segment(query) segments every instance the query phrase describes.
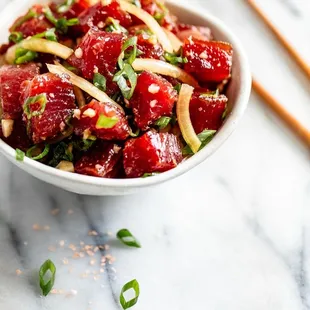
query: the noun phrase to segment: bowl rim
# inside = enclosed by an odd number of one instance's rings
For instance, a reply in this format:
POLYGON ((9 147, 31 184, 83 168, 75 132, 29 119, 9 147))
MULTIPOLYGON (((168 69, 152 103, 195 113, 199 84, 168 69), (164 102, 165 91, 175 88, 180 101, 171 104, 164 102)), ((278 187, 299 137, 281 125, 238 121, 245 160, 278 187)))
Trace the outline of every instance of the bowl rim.
MULTIPOLYGON (((198 15, 208 22, 212 27, 216 28, 223 33, 229 38, 229 42, 233 45, 235 53, 238 53, 240 60, 240 79, 243 84, 243 91, 239 93, 234 107, 222 128, 211 142, 202 150, 190 158, 184 161, 173 169, 149 178, 117 179, 101 178, 62 171, 25 157, 23 162, 16 161, 16 151, 0 138, 0 150, 5 156, 16 164, 21 168, 27 170, 26 165, 33 169, 50 176, 66 180, 70 182, 96 186, 116 188, 123 188, 146 187, 164 182, 182 175, 203 162, 221 146, 236 128, 238 122, 244 113, 247 106, 251 90, 251 74, 248 60, 245 52, 239 40, 225 24, 218 18, 214 16, 200 6, 194 8, 190 5, 185 3, 178 3, 168 0, 168 5, 177 9, 186 10, 189 15, 198 15)), ((4 15, 9 8, 5 7, 1 13, 4 15)), ((11 5, 18 1, 14 0, 11 5)))

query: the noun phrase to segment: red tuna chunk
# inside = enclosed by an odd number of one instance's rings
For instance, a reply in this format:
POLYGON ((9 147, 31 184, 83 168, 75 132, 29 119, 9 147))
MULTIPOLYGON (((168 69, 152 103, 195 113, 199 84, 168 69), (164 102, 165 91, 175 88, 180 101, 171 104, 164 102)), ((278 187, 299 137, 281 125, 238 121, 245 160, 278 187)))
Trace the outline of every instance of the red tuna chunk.
POLYGON ((35 63, 30 63, 30 64, 14 66, 15 65, 5 65, 0 68, 0 100, 2 108, 2 119, 16 119, 20 117, 22 113, 22 106, 19 99, 21 94, 20 86, 24 80, 30 80, 39 74, 39 68, 35 63))
POLYGON ((227 43, 221 42, 211 42, 194 39, 186 39, 184 45, 184 56, 188 57, 187 58, 189 62, 184 65, 185 72, 186 71, 194 76, 201 82, 216 82, 218 83, 224 80, 229 78, 231 73, 232 59, 232 55, 233 51, 231 45, 227 43))
POLYGON ((125 140, 129 135, 130 130, 125 114, 121 109, 114 105, 110 103, 104 103, 93 100, 76 113, 74 113, 75 117, 73 123, 75 130, 75 135, 82 135, 86 136, 93 135, 101 139, 108 140, 125 140))
POLYGON ((4 138, 2 130, 1 123, 0 121, 0 138, 14 149, 18 148, 24 151, 25 151, 30 148, 32 144, 27 134, 27 132, 25 124, 22 120, 21 118, 19 119, 14 121, 14 125, 13 130, 11 134, 8 138, 4 138))
POLYGON ((112 81, 117 69, 117 60, 121 52, 124 41, 124 37, 122 34, 108 33, 92 29, 85 36, 73 55, 67 60, 71 65, 81 70, 83 76, 87 79, 93 80, 94 72, 98 72, 106 77, 107 81, 107 94, 114 94, 118 89, 117 84, 112 81))
POLYGON ((72 114, 75 107, 75 98, 72 85, 65 76, 60 76, 49 73, 37 76, 31 81, 27 81, 22 84, 22 89, 21 102, 23 103, 24 115, 24 120, 28 126, 28 134, 35 144, 54 138, 59 134, 66 129, 66 123, 72 114))
POLYGON ((200 92, 195 91, 192 97, 190 104, 190 114, 192 123, 196 133, 198 134, 202 132, 202 131, 206 129, 213 130, 218 130, 222 124, 223 120, 222 119, 223 114, 226 108, 228 100, 225 95, 220 95, 217 97, 205 95, 200 92))
POLYGON ((14 23, 10 29, 10 32, 17 31, 17 32, 21 32, 24 36, 25 37, 36 35, 36 34, 41 33, 53 27, 53 26, 45 17, 43 13, 43 6, 41 5, 34 5, 28 12, 27 14, 17 19, 14 23), (29 18, 27 17, 32 15, 29 14, 33 14, 36 16, 29 18))
POLYGON ((114 0, 109 4, 105 6, 100 2, 91 7, 87 9, 79 15, 80 27, 85 34, 90 28, 94 27, 98 27, 100 29, 104 29, 106 20, 109 16, 110 17, 118 20, 123 27, 127 28, 131 26, 132 22, 131 16, 126 12, 122 10, 118 2, 114 0))
POLYGON ((162 116, 167 116, 171 115, 174 104, 177 99, 177 92, 169 82, 160 76, 149 72, 144 72, 139 75, 136 88, 133 96, 130 102, 132 108, 135 116, 135 121, 137 125, 140 129, 145 130, 149 128, 147 127, 162 116))
POLYGON ((148 35, 147 33, 143 33, 138 35, 138 39, 137 46, 138 50, 142 53, 138 56, 141 58, 146 58, 159 59, 164 55, 164 51, 162 47, 157 41, 156 37, 152 35, 148 35))
POLYGON ((104 178, 111 178, 116 177, 120 168, 121 161, 120 160, 122 156, 121 147, 113 143, 101 142, 92 149, 85 154, 75 165, 75 173, 86 175, 104 178))
POLYGON ((171 169, 177 166, 182 160, 182 151, 178 140, 175 135, 167 133, 158 133, 151 131, 149 131, 139 138, 127 140, 124 150, 124 167, 126 175, 131 178, 140 177, 146 173, 163 172, 171 169))

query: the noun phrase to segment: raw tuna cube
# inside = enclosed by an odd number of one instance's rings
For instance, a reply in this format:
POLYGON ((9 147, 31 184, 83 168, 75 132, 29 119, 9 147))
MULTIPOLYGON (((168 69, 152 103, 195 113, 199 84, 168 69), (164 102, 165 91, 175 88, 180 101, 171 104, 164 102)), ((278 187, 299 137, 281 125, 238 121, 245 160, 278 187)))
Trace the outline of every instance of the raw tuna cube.
POLYGON ((81 70, 83 76, 87 79, 93 80, 94 72, 98 72, 106 77, 107 81, 107 94, 114 94, 118 89, 117 84, 112 81, 113 77, 117 70, 117 60, 120 54, 125 39, 122 34, 108 33, 102 31, 91 29, 85 36, 73 55, 67 60, 71 65, 81 70))
POLYGON ((91 7, 87 9, 79 15, 80 27, 85 34, 90 28, 94 27, 98 27, 100 29, 104 29, 106 20, 109 16, 110 17, 118 20, 123 27, 127 28, 131 26, 132 22, 131 16, 126 12, 122 10, 118 2, 114 0, 109 4, 105 6, 100 2, 91 7))
POLYGON ((26 37, 35 35, 39 33, 41 33, 51 28, 53 28, 53 26, 45 17, 43 13, 43 6, 41 5, 34 5, 28 12, 27 14, 17 19, 14 23, 10 29, 10 32, 20 32, 24 35, 25 39, 26 37), (31 18, 27 18, 31 12, 35 14, 36 14, 36 16, 31 18))
POLYGON ((138 39, 137 46, 138 50, 142 53, 139 56, 139 58, 146 58, 159 59, 164 55, 164 51, 162 47, 158 42, 156 38, 152 35, 148 35, 147 33, 143 33, 138 35, 138 39))
POLYGON ((104 103, 94 100, 88 104, 81 109, 74 113, 75 117, 73 123, 76 135, 82 135, 86 136, 93 135, 101 139, 108 140, 125 140, 129 135, 130 129, 126 117, 124 113, 121 109, 114 105, 110 103, 104 103))
POLYGON ((75 172, 79 174, 105 178, 111 178, 116 177, 120 168, 121 164, 120 160, 122 156, 121 148, 117 144, 106 142, 101 142, 92 149, 85 154, 75 165, 75 172))
POLYGON ((24 82, 22 85, 22 91, 21 100, 24 112, 23 117, 24 120, 27 124, 28 134, 35 144, 54 138, 59 134, 66 129, 66 123, 72 114, 75 107, 75 98, 72 85, 64 75, 60 76, 49 73, 37 76, 33 80, 24 82))
POLYGON ((206 27, 196 26, 187 24, 179 23, 177 26, 177 35, 181 41, 189 38, 191 36, 195 39, 205 40, 208 41, 212 40, 212 33, 210 28, 206 27))
POLYGON ((190 104, 190 114, 192 123, 196 133, 198 134, 202 132, 202 131, 206 129, 213 130, 218 130, 222 124, 223 120, 222 117, 227 105, 228 100, 225 95, 220 95, 217 97, 212 96, 201 93, 202 92, 195 91, 192 97, 190 104))
POLYGON ((19 100, 21 93, 20 86, 24 80, 30 80, 39 74, 39 67, 33 63, 28 63, 30 64, 14 66, 16 65, 5 65, 0 68, 0 100, 3 114, 2 115, 2 119, 16 119, 21 117, 22 111, 22 107, 19 100))
POLYGON ((10 136, 8 138, 4 138, 1 126, 1 121, 0 124, 0 138, 14 149, 18 148, 24 151, 25 151, 30 148, 31 144, 32 144, 27 134, 26 126, 25 125, 21 118, 19 119, 14 121, 14 125, 13 130, 10 136))
POLYGON ((140 177, 146 173, 163 172, 171 169, 177 166, 182 160, 182 151, 178 140, 175 135, 167 133, 160 133, 149 131, 140 137, 135 139, 131 139, 127 141, 124 150, 124 167, 126 175, 131 178, 140 177))
POLYGON ((232 64, 232 57, 233 51, 231 45, 227 43, 214 41, 210 42, 190 38, 185 40, 184 47, 184 56, 188 57, 187 58, 189 62, 184 65, 185 72, 186 71, 194 76, 201 82, 216 82, 218 83, 230 77, 232 64))
POLYGON ((171 115, 174 104, 177 99, 177 92, 169 82, 160 76, 149 72, 144 72, 139 75, 136 88, 133 96, 130 101, 130 105, 133 109, 135 117, 135 121, 137 125, 140 129, 145 130, 154 122, 162 116, 167 116, 171 115))

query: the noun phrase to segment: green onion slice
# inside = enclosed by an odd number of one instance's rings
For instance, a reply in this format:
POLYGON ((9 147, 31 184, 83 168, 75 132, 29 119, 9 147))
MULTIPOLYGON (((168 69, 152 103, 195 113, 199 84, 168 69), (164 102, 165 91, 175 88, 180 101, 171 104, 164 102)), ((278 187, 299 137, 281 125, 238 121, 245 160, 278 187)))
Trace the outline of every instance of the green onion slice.
POLYGON ((128 38, 123 45, 120 56, 119 55, 118 62, 120 69, 123 69, 124 65, 124 61, 125 62, 131 65, 134 61, 136 59, 137 53, 137 42, 138 38, 135 36, 128 38), (124 52, 130 47, 133 47, 132 51, 126 55, 126 53, 124 56, 124 52))
POLYGON ((17 148, 16 151, 16 159, 17 161, 21 161, 22 162, 24 160, 25 154, 23 151, 17 148))
POLYGON ((64 13, 68 12, 75 3, 75 0, 66 0, 64 3, 59 5, 57 9, 57 12, 60 13, 64 13))
MULTIPOLYGON (((213 138, 216 133, 216 130, 204 130, 204 131, 197 135, 202 144, 201 145, 199 150, 200 150, 206 146, 213 138)), ((189 145, 188 145, 184 147, 182 151, 183 155, 192 155, 194 154, 189 145)))
POLYGON ((117 83, 124 97, 129 100, 132 96, 136 87, 137 83, 137 75, 133 69, 131 65, 126 63, 123 68, 123 69, 116 73, 113 79, 113 81, 117 83), (127 78, 128 80, 131 86, 128 86, 127 82, 127 78))
POLYGON ((106 32, 123 33, 127 34, 128 33, 127 29, 121 26, 119 21, 111 17, 108 17, 106 20, 106 24, 108 24, 108 25, 105 29, 106 32))
POLYGON ((9 37, 9 41, 11 42, 18 43, 22 41, 23 39, 23 34, 20 32, 12 32, 9 37))
POLYGON ((175 54, 171 53, 165 52, 164 56, 167 62, 168 62, 173 65, 184 64, 188 63, 188 59, 185 57, 179 56, 175 54))
POLYGON ((120 301, 121 305, 124 310, 130 308, 136 304, 138 300, 140 293, 139 282, 138 284, 137 280, 132 280, 123 286, 120 296, 120 301), (135 293, 135 297, 127 302, 125 298, 124 295, 124 294, 131 289, 133 289, 135 293))
POLYGON ((114 116, 112 117, 108 117, 101 113, 97 121, 96 126, 97 129, 108 129, 112 128, 117 124, 119 120, 118 118, 114 116))
POLYGON ((141 248, 141 244, 139 242, 132 234, 128 229, 121 229, 117 234, 117 238, 123 243, 128 246, 132 247, 141 248))
POLYGON ((161 173, 157 173, 153 172, 155 173, 144 173, 142 177, 142 178, 146 178, 158 175, 159 174, 161 173))
POLYGON ((56 268, 54 264, 51 260, 48 260, 44 262, 40 268, 39 273, 40 285, 42 292, 43 295, 46 296, 49 294, 52 289, 54 285, 56 272, 56 268), (50 273, 48 278, 47 280, 45 279, 48 274, 49 273, 50 273))
POLYGON ((41 33, 34 36, 32 37, 37 38, 46 38, 47 40, 57 42, 57 37, 55 33, 56 29, 57 28, 52 28, 46 31, 41 33))
POLYGON ((44 150, 39 154, 34 156, 32 155, 34 151, 39 149, 37 145, 34 146, 27 150, 26 155, 29 158, 33 160, 40 160, 44 158, 44 157, 48 155, 50 149, 50 145, 49 144, 45 144, 44 150))
POLYGON ((161 130, 167 127, 169 123, 170 123, 172 119, 171 117, 164 116, 162 117, 155 122, 155 126, 156 124, 161 130))
POLYGON ((31 119, 33 117, 38 116, 44 113, 46 107, 47 101, 47 97, 45 93, 41 94, 36 96, 30 97, 25 101, 23 108, 24 112, 26 115, 28 119, 31 119), (31 112, 30 106, 34 104, 39 104, 41 108, 39 110, 31 112))
POLYGON ((32 51, 25 49, 21 47, 19 47, 16 49, 15 56, 15 64, 20 65, 18 64, 23 64, 29 62, 33 60, 38 56, 37 52, 32 51))
POLYGON ((95 86, 99 89, 105 92, 106 90, 106 83, 107 81, 105 77, 99 73, 95 73, 94 75, 93 82, 94 86, 95 86))

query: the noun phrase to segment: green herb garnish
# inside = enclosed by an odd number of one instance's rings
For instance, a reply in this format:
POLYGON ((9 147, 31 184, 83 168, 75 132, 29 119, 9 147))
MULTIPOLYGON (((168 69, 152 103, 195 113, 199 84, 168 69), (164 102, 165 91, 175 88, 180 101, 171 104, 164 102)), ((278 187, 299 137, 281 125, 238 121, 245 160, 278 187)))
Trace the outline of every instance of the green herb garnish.
MULTIPOLYGON (((81 139, 83 140, 74 141, 73 143, 73 147, 79 151, 83 151, 84 152, 89 150, 93 145, 96 141, 96 139, 81 139)), ((71 161, 73 160, 68 160, 71 161)))
MULTIPOLYGON (((204 131, 197 135, 199 139, 202 143, 200 148, 199 151, 207 145, 213 138, 216 132, 216 130, 204 130, 204 131)), ((192 155, 194 154, 188 145, 184 147, 182 151, 183 155, 192 155)))
POLYGON ((97 129, 108 129, 112 128, 116 125, 119 120, 118 118, 114 116, 115 117, 108 117, 101 113, 97 121, 96 126, 97 129))
POLYGON ((19 27, 27 21, 37 16, 37 13, 32 10, 29 10, 27 14, 24 16, 20 18, 15 22, 11 28, 12 33, 13 32, 19 27))
POLYGON ((63 17, 59 19, 56 18, 53 14, 49 7, 45 7, 44 12, 45 16, 56 28, 60 33, 65 34, 68 32, 68 27, 69 27, 80 24, 78 18, 74 18, 67 20, 67 19, 63 17))
POLYGON ((23 151, 17 148, 16 151, 16 159, 17 161, 21 161, 22 162, 24 160, 25 154, 23 151))
POLYGON ((64 3, 59 5, 57 9, 57 12, 60 13, 64 13, 68 12, 75 3, 75 0, 66 0, 64 3))
POLYGON ((43 296, 47 296, 50 292, 52 289, 54 285, 56 272, 56 268, 54 264, 51 260, 48 260, 44 262, 40 268, 39 273, 40 286, 42 291, 43 296))
POLYGON ((139 128, 135 131, 137 132, 133 132, 131 128, 130 131, 129 135, 132 137, 138 137, 140 133, 140 129, 139 128))
POLYGON ((178 84, 174 86, 174 88, 177 92, 179 95, 182 85, 180 84, 178 84))
MULTIPOLYGON (((62 161, 67 161, 72 162, 73 160, 73 155, 71 150, 70 149, 68 144, 62 141, 53 149, 53 157, 48 164, 49 165, 53 167, 55 167, 62 161)), ((73 146, 73 147, 78 149, 79 150, 80 150, 76 145, 74 141, 73 146)))
POLYGON ((30 51, 26 49, 19 47, 16 49, 15 56, 15 64, 20 65, 18 64, 23 64, 29 62, 33 60, 37 57, 38 57, 38 53, 34 52, 35 51, 30 51))
POLYGON ((50 149, 50 145, 46 143, 44 149, 40 154, 32 156, 33 152, 37 153, 34 151, 40 150, 38 146, 36 145, 27 150, 26 155, 29 158, 33 160, 40 160, 44 158, 44 157, 48 155, 50 149))
POLYGON ((138 300, 140 293, 139 282, 138 284, 137 280, 132 280, 123 286, 120 296, 120 303, 122 307, 124 310, 130 308, 136 304, 138 300), (135 297, 132 299, 128 301, 125 299, 124 294, 125 293, 132 289, 133 289, 135 293, 135 297))
POLYGON ((128 33, 127 29, 121 26, 119 21, 111 17, 108 17, 106 21, 106 25, 107 23, 108 25, 105 29, 106 32, 125 33, 128 33))
POLYGON ((121 229, 117 234, 117 238, 123 243, 128 246, 132 247, 141 248, 141 246, 137 239, 134 237, 128 229, 121 229))
POLYGON ((23 34, 20 32, 12 32, 9 37, 9 41, 11 42, 18 43, 22 41, 23 39, 23 34))
POLYGON ((25 102, 23 106, 24 113, 25 113, 28 119, 30 119, 33 117, 38 116, 44 113, 46 107, 47 101, 47 97, 45 93, 32 97, 29 97, 25 102), (41 108, 39 110, 31 112, 30 106, 34 104, 39 104, 41 108))
POLYGON ((169 123, 170 123, 172 119, 171 117, 164 116, 162 117, 155 122, 155 125, 159 127, 160 131, 161 130, 167 127, 169 123))
POLYGON ((105 92, 106 90, 106 83, 107 81, 105 77, 99 73, 95 73, 94 75, 93 82, 94 86, 95 86, 99 89, 105 92))
POLYGON ((176 54, 165 52, 164 56, 167 62, 168 62, 173 65, 184 64, 188 62, 188 59, 186 57, 178 56, 176 54))
POLYGON ((52 28, 46 31, 41 33, 34 36, 32 37, 37 38, 46 38, 48 40, 52 41, 57 42, 57 37, 55 33, 56 29, 57 28, 52 28))

